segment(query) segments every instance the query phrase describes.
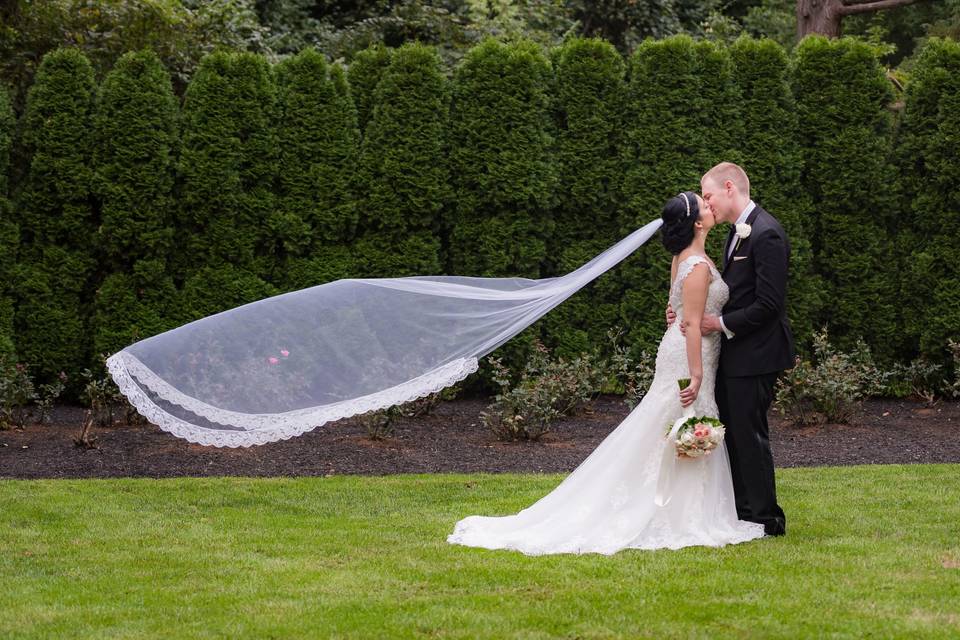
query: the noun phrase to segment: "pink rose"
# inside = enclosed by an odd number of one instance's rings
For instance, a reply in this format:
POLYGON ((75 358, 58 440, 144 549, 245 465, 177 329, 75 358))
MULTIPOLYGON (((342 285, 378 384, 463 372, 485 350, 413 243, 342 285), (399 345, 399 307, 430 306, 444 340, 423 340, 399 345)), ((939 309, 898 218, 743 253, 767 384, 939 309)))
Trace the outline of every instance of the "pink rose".
POLYGON ((289 356, 289 351, 285 349, 281 349, 280 352, 283 357, 285 357, 289 356))
POLYGON ((271 356, 268 360, 270 364, 274 365, 277 364, 278 364, 279 360, 275 357, 273 357, 271 356))

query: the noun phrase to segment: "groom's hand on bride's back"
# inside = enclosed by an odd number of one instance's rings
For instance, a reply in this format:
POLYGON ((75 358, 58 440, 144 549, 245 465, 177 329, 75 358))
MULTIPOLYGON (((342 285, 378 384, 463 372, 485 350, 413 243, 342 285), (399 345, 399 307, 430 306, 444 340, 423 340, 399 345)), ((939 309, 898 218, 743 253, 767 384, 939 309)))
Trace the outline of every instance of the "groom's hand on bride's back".
MULTIPOLYGON (((666 310, 666 323, 668 327, 674 323, 676 319, 676 314, 673 310, 671 305, 668 303, 666 310)), ((681 331, 683 331, 683 328, 681 324, 681 331)))
MULTIPOLYGON (((701 326, 701 334, 705 336, 722 330, 718 317, 713 315, 705 314, 702 319, 701 326)), ((672 311, 668 304, 668 326, 673 321, 670 317, 672 311)), ((681 333, 685 336, 685 325, 681 324, 680 329, 681 333)), ((674 313, 673 319, 676 317, 674 313)))

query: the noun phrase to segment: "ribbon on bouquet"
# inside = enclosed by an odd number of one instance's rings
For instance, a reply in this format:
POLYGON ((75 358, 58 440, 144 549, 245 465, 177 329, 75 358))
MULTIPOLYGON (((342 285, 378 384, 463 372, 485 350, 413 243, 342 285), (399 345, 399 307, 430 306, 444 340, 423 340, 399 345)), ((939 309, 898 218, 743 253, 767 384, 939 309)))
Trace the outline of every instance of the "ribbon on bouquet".
POLYGON ((677 462, 676 443, 676 437, 683 424, 690 418, 696 416, 692 404, 685 408, 681 417, 676 420, 665 440, 655 495, 655 504, 660 507, 666 506, 670 501, 672 494, 677 462))

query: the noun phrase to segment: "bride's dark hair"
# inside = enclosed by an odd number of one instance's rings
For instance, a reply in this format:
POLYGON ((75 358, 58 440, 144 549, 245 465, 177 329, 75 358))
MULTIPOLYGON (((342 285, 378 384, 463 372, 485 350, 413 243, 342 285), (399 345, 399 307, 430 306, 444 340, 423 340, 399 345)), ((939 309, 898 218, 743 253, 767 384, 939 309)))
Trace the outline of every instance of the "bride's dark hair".
POLYGON ((700 219, 699 205, 696 196, 693 192, 686 191, 668 200, 662 210, 661 217, 664 223, 661 228, 661 238, 666 249, 673 255, 677 255, 689 246, 693 240, 695 232, 694 223, 700 219))

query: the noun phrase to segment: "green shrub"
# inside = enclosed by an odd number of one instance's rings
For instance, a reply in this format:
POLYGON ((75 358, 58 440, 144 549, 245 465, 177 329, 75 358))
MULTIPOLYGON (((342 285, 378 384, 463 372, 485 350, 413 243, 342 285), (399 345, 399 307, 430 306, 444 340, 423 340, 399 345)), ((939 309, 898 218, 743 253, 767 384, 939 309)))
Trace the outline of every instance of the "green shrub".
POLYGON ((174 283, 166 267, 173 245, 175 155, 177 151, 177 101, 173 93, 170 76, 154 53, 144 51, 125 54, 107 75, 100 89, 95 120, 96 140, 94 159, 97 193, 101 203, 101 222, 96 235, 103 279, 96 293, 93 319, 95 352, 109 354, 131 343, 171 328, 173 324, 168 312, 175 295, 174 283))
POLYGON ((441 273, 440 216, 449 198, 449 174, 445 149, 445 132, 448 118, 449 88, 442 69, 440 57, 432 47, 416 44, 406 44, 395 51, 376 88, 373 113, 362 142, 358 179, 359 236, 355 248, 358 272, 365 277, 392 277, 441 273))
POLYGON ((880 393, 887 385, 887 375, 876 366, 868 346, 862 341, 857 341, 851 351, 839 351, 830 343, 827 330, 823 329, 813 336, 813 360, 798 358, 797 364, 778 381, 775 405, 778 411, 800 425, 849 422, 864 397, 880 393))
POLYGON ((960 213, 960 195, 956 192, 960 179, 960 141, 957 136, 960 125, 960 42, 931 38, 919 53, 905 93, 905 109, 897 146, 904 191, 905 207, 897 249, 904 257, 900 287, 900 297, 904 330, 911 340, 910 348, 935 361, 945 361, 949 356, 944 346, 950 338, 957 336, 960 323, 960 231, 956 228, 960 213))
MULTIPOLYGON (((557 122, 558 203, 555 212, 556 228, 549 240, 544 275, 563 275, 581 266, 620 239, 620 207, 619 194, 623 168, 619 155, 625 93, 625 66, 622 58, 613 46, 603 40, 574 38, 553 52, 556 76, 554 116, 557 122)), ((614 271, 589 284, 545 316, 543 322, 547 342, 556 354, 571 357, 578 353, 606 346, 605 336, 610 327, 619 321, 621 290, 614 271)))
POLYGON ((350 182, 355 172, 358 139, 357 116, 341 67, 328 65, 323 55, 312 49, 307 49, 281 63, 277 68, 280 116, 278 139, 280 147, 277 211, 271 220, 271 231, 276 243, 275 252, 281 261, 279 282, 287 289, 297 289, 327 282, 313 278, 326 272, 339 278, 353 274, 352 265, 336 252, 339 246, 353 240, 358 216, 350 182))
MULTIPOLYGON (((553 232, 552 210, 555 202, 557 177, 552 151, 549 87, 551 83, 551 67, 538 46, 526 40, 507 45, 488 39, 469 51, 454 72, 449 148, 454 201, 443 229, 447 241, 446 272, 464 276, 537 278, 542 275, 541 266, 547 255, 547 243, 553 232)), ((540 335, 541 324, 536 323, 490 354, 502 358, 508 366, 516 367, 532 354, 532 339, 540 335)), ((493 384, 491 372, 483 365, 476 380, 489 388, 493 384)))
POLYGON ((88 326, 90 291, 95 262, 93 239, 95 227, 91 202, 91 125, 95 86, 91 63, 75 49, 59 49, 44 56, 28 94, 23 125, 23 154, 27 162, 27 173, 17 201, 17 216, 20 221, 21 245, 15 321, 16 352, 34 371, 39 383, 50 382, 62 371, 79 371, 88 361, 91 343, 88 326))
POLYGON ((378 43, 357 53, 349 65, 347 75, 350 88, 357 112, 357 120, 360 132, 364 133, 369 122, 372 118, 376 101, 375 96, 376 88, 383 73, 390 64, 391 56, 391 50, 382 44, 378 43))
POLYGON ((183 278, 205 267, 229 264, 246 270, 264 280, 274 276, 273 240, 268 224, 273 214, 278 147, 275 129, 276 115, 276 92, 271 68, 263 57, 248 53, 216 52, 205 57, 187 89, 182 110, 182 150, 179 165, 180 178, 182 182, 180 216, 178 221, 179 245, 178 275, 183 278))
POLYGON ((803 163, 801 181, 804 190, 812 199, 811 233, 816 271, 822 276, 825 304, 823 319, 840 347, 852 347, 862 335, 877 354, 889 359, 898 353, 898 329, 894 307, 896 300, 896 249, 890 239, 894 216, 890 204, 895 201, 895 174, 890 160, 892 119, 889 107, 894 94, 871 45, 849 38, 834 40, 812 35, 799 44, 794 53, 793 91, 796 98, 803 163))
POLYGON ((10 161, 13 138, 16 123, 8 92, 0 86, 0 359, 16 359, 13 338, 13 297, 15 292, 13 287, 19 242, 19 228, 15 221, 13 205, 9 198, 9 186, 10 161))
POLYGON ((597 393, 606 381, 606 372, 593 354, 582 354, 571 360, 563 358, 551 359, 549 349, 535 339, 533 354, 526 362, 518 380, 514 383, 509 369, 504 366, 501 359, 493 356, 488 358, 500 390, 493 402, 480 415, 482 423, 501 440, 536 440, 546 434, 554 421, 579 409, 597 393))

